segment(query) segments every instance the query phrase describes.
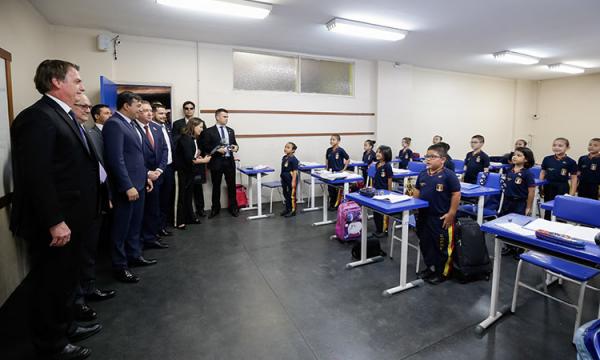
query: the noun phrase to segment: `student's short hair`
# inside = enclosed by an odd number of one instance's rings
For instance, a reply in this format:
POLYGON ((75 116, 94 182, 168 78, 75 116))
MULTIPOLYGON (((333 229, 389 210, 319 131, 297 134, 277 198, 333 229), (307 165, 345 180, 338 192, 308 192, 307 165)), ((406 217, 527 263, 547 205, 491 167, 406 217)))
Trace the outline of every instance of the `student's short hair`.
POLYGON ((472 136, 472 139, 476 139, 480 141, 481 143, 485 143, 485 140, 483 136, 481 135, 476 135, 472 136))
POLYGON ((101 110, 104 108, 108 108, 110 109, 108 105, 104 104, 95 104, 91 109, 91 113, 94 119, 95 119, 95 117, 100 115, 101 110))
POLYGON ((407 142, 409 144, 411 143, 412 139, 409 137, 406 137, 402 138, 402 140, 403 142, 407 142))
MULTIPOLYGON (((364 143, 368 143, 370 145, 368 146, 374 147, 374 146, 376 142, 377 141, 368 139, 364 141, 366 142, 364 143)), ((339 141, 339 138, 338 139, 339 141)))
POLYGON ((523 142, 526 148, 528 144, 528 142, 524 139, 518 139, 514 142, 516 143, 517 142, 523 142))
POLYGON ((435 135, 432 137, 436 138, 437 136, 440 140, 441 142, 443 139, 443 137, 439 135, 435 135))
POLYGON ((378 150, 383 156, 384 161, 386 162, 390 162, 392 159, 392 151, 391 147, 384 145, 380 145, 378 148, 378 150))
POLYGON ((216 110, 215 113, 215 117, 216 117, 221 113, 229 113, 226 109, 222 108, 220 108, 216 110))
POLYGON ((445 142, 441 142, 441 140, 437 145, 443 146, 445 151, 446 151, 446 154, 450 149, 450 145, 445 142))
POLYGON ((520 152, 524 155, 525 159, 525 163, 524 167, 526 168, 530 168, 534 166, 535 164, 535 160, 533 151, 527 147, 517 147, 512 153, 511 151, 510 158, 512 158, 513 153, 518 151, 520 152))
POLYGON ((34 78, 35 87, 40 94, 45 94, 51 90, 52 90, 52 79, 64 80, 70 68, 73 68, 78 71, 79 70, 79 66, 70 62, 59 60, 50 60, 49 59, 42 61, 38 66, 34 78))
POLYGON ((427 151, 435 151, 441 157, 447 157, 447 153, 444 146, 439 143, 438 144, 434 144, 428 147, 427 151))
POLYGON ((166 109, 166 106, 159 102, 154 102, 150 105, 152 105, 152 109, 154 113, 155 112, 160 108, 162 108, 166 109))
POLYGON ((292 142, 289 142, 286 144, 290 144, 292 146, 292 150, 295 151, 296 151, 297 147, 297 146, 296 144, 292 142))
POLYGON ((140 96, 130 91, 125 91, 117 95, 117 109, 122 109, 126 103, 127 104, 132 105, 134 101, 137 101, 142 102, 143 100, 140 96))
POLYGON ((567 148, 570 147, 570 143, 569 140, 563 137, 558 137, 554 139, 553 142, 556 141, 564 141, 566 145, 567 148))
POLYGON ((338 134, 332 134, 331 137, 335 137, 338 141, 341 141, 341 136, 338 134))
POLYGON ((195 109, 196 106, 195 105, 192 101, 185 101, 182 106, 182 108, 185 108, 187 104, 188 105, 193 105, 191 106, 195 109))

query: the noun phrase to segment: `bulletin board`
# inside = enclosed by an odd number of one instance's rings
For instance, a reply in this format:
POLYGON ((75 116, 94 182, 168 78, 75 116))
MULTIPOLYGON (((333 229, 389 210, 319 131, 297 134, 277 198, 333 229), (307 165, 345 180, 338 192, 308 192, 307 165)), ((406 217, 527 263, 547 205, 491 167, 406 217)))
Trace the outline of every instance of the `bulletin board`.
POLYGON ((11 63, 12 57, 10 53, 0 47, 0 209, 6 206, 10 203, 10 199, 12 192, 12 177, 11 154, 10 125, 13 119, 13 107, 11 77, 11 63))

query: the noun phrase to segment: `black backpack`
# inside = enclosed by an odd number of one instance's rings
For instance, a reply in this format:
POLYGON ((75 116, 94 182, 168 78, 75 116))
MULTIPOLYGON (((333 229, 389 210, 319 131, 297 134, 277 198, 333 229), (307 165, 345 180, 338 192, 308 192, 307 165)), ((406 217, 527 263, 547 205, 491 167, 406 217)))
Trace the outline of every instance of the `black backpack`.
MULTIPOLYGON (((377 256, 386 256, 386 254, 381 248, 379 239, 372 240, 367 240, 367 258, 371 258, 377 256)), ((359 240, 352 248, 351 252, 352 256, 355 260, 361 260, 361 243, 359 240)))
POLYGON ((470 218, 459 218, 456 223, 455 240, 456 238, 453 259, 453 276, 461 283, 466 283, 479 280, 489 280, 492 269, 485 241, 485 236, 477 222, 470 218))

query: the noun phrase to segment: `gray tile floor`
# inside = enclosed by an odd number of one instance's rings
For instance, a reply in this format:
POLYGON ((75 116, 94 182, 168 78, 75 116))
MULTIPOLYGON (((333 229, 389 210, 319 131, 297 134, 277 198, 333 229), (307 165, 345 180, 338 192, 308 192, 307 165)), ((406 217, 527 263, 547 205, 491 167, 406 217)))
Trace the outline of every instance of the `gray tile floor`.
MULTIPOLYGON (((573 310, 523 290, 517 314, 506 317, 483 336, 476 336, 474 327, 488 312, 490 282, 479 282, 463 285, 450 281, 436 287, 428 285, 386 298, 381 296, 382 290, 396 285, 399 279, 399 260, 386 258, 384 262, 346 271, 344 265, 351 260, 350 246, 328 238, 334 231, 334 225, 314 228, 310 224, 320 219, 321 212, 306 213, 290 219, 277 217, 247 222, 244 216, 233 218, 225 211, 218 217, 190 227, 168 239, 171 249, 146 251, 146 257, 156 257, 160 262, 155 266, 136 270, 142 280, 136 285, 117 284, 111 280, 108 263, 99 268, 100 284, 118 290, 117 297, 109 301, 93 304, 104 327, 101 333, 82 343, 92 349, 94 359, 321 359, 325 360, 402 359, 575 359, 575 351, 570 341, 574 317, 573 310)), ((504 304, 510 301, 516 261, 504 258, 501 297, 504 304)), ((589 291, 584 319, 593 319, 597 310, 597 296, 589 291)), ((573 286, 551 288, 552 292, 572 299, 576 296, 573 286)), ((409 278, 414 278, 415 252, 410 251, 409 278)), ((539 279, 539 273, 532 268, 526 268, 526 280, 539 279)), ((383 241, 384 249, 388 250, 388 241, 383 241)))

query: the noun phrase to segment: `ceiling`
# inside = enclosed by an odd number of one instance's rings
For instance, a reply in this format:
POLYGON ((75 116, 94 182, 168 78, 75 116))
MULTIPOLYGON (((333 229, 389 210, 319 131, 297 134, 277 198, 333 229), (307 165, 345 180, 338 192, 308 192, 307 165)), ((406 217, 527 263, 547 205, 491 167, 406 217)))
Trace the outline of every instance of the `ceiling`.
POLYGON ((262 0, 273 3, 272 13, 264 20, 244 19, 211 15, 158 5, 154 0, 29 0, 51 24, 109 30, 115 33, 234 45, 339 57, 374 60, 386 60, 430 68, 502 77, 539 80, 567 76, 551 72, 543 65, 526 66, 498 63, 489 54, 502 50, 513 50, 544 58, 542 64, 562 62, 591 68, 587 73, 600 72, 600 0, 495 0, 262 0), (334 16, 410 30, 406 40, 395 42, 376 41, 329 33, 323 25, 334 16))

